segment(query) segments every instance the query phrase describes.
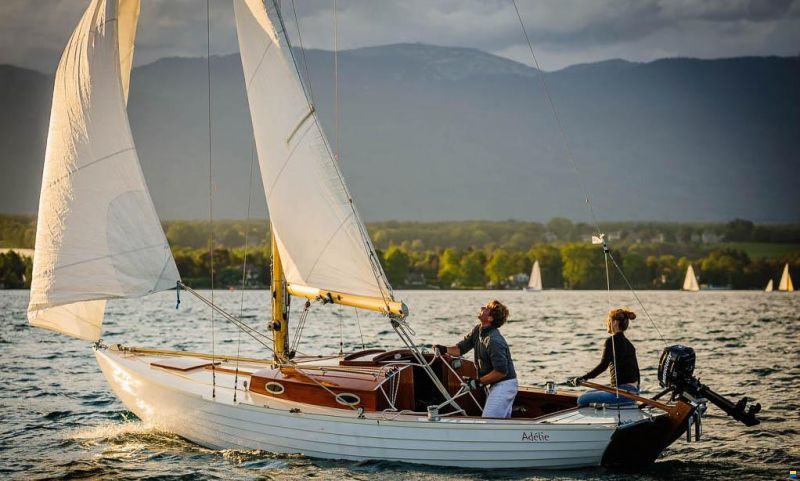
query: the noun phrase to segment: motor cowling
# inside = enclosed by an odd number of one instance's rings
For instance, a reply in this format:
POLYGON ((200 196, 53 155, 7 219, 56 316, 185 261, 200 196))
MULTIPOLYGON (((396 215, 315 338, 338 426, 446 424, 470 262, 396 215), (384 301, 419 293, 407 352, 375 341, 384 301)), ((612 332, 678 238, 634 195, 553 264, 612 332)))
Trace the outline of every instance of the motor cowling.
POLYGON ((694 378, 693 374, 695 368, 696 358, 694 350, 690 347, 681 345, 673 345, 665 348, 662 353, 659 361, 658 372, 658 378, 660 387, 681 390, 691 382, 694 378))

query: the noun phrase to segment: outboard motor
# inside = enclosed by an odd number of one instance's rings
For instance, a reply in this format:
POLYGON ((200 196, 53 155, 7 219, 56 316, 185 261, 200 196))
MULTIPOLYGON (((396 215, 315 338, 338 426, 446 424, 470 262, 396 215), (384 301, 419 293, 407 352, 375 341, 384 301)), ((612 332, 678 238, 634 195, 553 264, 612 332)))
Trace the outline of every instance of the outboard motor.
POLYGON ((660 385, 665 388, 664 394, 671 391, 673 399, 683 396, 687 396, 695 399, 704 398, 716 405, 730 416, 748 426, 753 426, 761 423, 755 416, 761 409, 760 403, 752 404, 753 399, 744 397, 735 404, 724 397, 718 394, 702 383, 693 375, 696 357, 693 349, 689 347, 680 345, 673 345, 665 348, 660 358, 658 370, 658 377, 660 385))

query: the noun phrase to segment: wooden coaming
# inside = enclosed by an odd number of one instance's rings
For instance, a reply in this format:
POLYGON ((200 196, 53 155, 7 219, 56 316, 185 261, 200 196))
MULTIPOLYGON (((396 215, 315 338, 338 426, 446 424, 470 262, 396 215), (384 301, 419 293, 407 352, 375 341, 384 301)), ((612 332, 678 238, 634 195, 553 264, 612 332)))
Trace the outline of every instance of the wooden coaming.
MULTIPOLYGON (((355 394, 361 401, 352 407, 362 407, 366 411, 381 411, 391 407, 379 385, 386 380, 385 372, 377 368, 371 372, 361 369, 357 371, 331 370, 320 368, 304 368, 300 370, 293 367, 282 367, 280 368, 268 368, 257 371, 251 375, 249 390, 266 396, 315 405, 347 409, 348 405, 338 402, 336 396, 340 394, 355 394), (271 382, 277 382, 285 389, 279 393, 268 390, 266 386, 271 382)), ((407 398, 413 399, 413 383, 411 379, 411 370, 401 369, 396 375, 400 376, 400 388, 397 399, 399 405, 407 398)), ((388 395, 388 381, 383 388, 388 395)))

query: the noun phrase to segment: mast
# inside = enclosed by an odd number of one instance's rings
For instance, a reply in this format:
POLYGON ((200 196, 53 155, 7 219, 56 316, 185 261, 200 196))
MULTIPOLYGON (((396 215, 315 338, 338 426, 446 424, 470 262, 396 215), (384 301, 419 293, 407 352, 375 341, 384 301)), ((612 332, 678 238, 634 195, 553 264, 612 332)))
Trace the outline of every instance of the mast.
POLYGON ((281 260, 274 231, 274 226, 270 225, 271 247, 272 262, 271 279, 272 311, 272 322, 270 327, 273 332, 274 357, 276 362, 280 362, 286 359, 288 348, 288 298, 281 260))

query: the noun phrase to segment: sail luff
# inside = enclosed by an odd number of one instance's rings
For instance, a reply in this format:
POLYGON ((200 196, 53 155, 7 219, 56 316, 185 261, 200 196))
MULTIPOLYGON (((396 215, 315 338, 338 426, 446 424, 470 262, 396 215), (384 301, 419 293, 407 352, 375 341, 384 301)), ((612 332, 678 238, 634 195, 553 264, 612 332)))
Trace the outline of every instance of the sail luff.
POLYGON ((292 285, 351 293, 355 295, 393 300, 391 287, 379 263, 372 244, 361 220, 309 97, 294 59, 279 11, 272 1, 267 7, 259 0, 234 0, 234 8, 246 89, 261 173, 270 216, 287 283, 292 285))
POLYGON ((88 340, 99 339, 106 299, 138 296, 174 287, 179 275, 144 180, 129 125, 126 108, 134 39, 140 0, 92 0, 69 40, 56 72, 40 199, 32 282, 28 317, 31 324, 88 340))

